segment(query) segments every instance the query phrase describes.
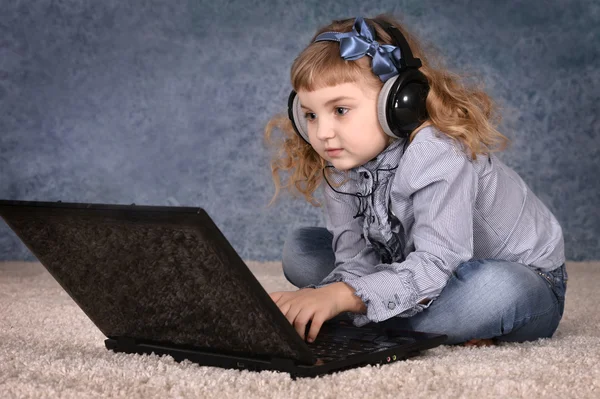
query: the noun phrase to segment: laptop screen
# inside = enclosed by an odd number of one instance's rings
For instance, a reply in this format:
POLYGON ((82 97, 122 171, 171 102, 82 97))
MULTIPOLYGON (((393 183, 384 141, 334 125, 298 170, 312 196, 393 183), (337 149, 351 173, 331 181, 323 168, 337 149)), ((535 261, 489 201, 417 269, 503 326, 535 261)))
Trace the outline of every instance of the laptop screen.
POLYGON ((102 207, 97 204, 79 208, 59 207, 30 207, 0 206, 0 214, 51 274, 103 333, 110 338, 129 337, 144 341, 202 348, 209 351, 239 353, 301 359, 306 357, 290 337, 290 331, 257 294, 258 283, 205 212, 197 208, 181 208, 189 211, 172 212, 155 209, 168 207, 102 207))

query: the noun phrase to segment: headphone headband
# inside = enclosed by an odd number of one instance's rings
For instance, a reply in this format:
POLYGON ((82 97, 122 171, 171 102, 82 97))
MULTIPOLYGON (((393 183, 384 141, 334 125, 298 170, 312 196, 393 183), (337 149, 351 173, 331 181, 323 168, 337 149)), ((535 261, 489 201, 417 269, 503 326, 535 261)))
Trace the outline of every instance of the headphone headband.
POLYGON ((406 39, 399 29, 383 20, 374 18, 370 20, 380 25, 392 38, 396 45, 400 48, 401 52, 401 57, 400 62, 402 67, 417 68, 422 66, 421 60, 418 58, 414 58, 412 51, 406 39))

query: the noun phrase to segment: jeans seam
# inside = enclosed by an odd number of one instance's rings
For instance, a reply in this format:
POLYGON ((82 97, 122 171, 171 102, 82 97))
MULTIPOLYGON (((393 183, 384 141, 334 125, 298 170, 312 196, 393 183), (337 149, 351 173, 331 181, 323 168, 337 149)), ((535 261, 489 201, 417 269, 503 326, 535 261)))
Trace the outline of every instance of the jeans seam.
POLYGON ((555 284, 549 276, 541 272, 536 270, 536 273, 544 279, 550 286, 550 288, 555 288, 555 284))
MULTIPOLYGON (((544 280, 549 286, 553 294, 558 301, 564 301, 564 295, 562 296, 557 293, 558 289, 559 289, 558 285, 559 283, 553 280, 558 276, 553 275, 552 272, 545 272, 537 270, 534 270, 535 273, 544 279, 544 280)), ((566 280, 563 276, 563 284, 565 287, 566 292, 566 280)))

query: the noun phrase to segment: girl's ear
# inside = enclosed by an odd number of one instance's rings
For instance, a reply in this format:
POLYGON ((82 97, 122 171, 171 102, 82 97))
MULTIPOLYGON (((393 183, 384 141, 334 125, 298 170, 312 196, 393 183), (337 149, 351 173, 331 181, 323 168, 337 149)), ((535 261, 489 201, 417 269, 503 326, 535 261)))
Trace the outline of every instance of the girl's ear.
POLYGON ((306 120, 303 115, 300 102, 296 92, 292 90, 289 96, 288 101, 288 117, 290 120, 295 131, 306 143, 310 144, 306 122, 306 120))

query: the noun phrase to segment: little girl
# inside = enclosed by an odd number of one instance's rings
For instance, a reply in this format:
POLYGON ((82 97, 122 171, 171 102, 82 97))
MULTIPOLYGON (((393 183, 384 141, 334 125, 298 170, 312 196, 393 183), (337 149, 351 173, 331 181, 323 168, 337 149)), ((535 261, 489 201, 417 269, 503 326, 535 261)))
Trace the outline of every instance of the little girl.
POLYGON ((267 124, 265 136, 270 143, 275 128, 285 134, 272 165, 277 197, 281 187, 299 190, 312 205, 318 205, 313 195, 318 186, 323 187, 326 228, 301 228, 292 232, 283 246, 283 268, 286 278, 301 290, 269 294, 301 336, 312 343, 324 322, 345 312, 357 327, 372 322, 402 329, 448 334, 448 344, 490 344, 496 341, 524 341, 553 336, 563 313, 567 278, 562 230, 555 218, 517 174, 498 159, 493 152, 504 149, 508 140, 493 127, 498 122, 492 101, 484 92, 461 83, 456 75, 430 64, 416 41, 393 18, 384 15, 371 19, 360 18, 336 21, 319 30, 311 42, 294 61, 291 70, 292 90, 287 117, 276 117, 267 124), (281 171, 287 171, 287 182, 281 184, 281 171))

